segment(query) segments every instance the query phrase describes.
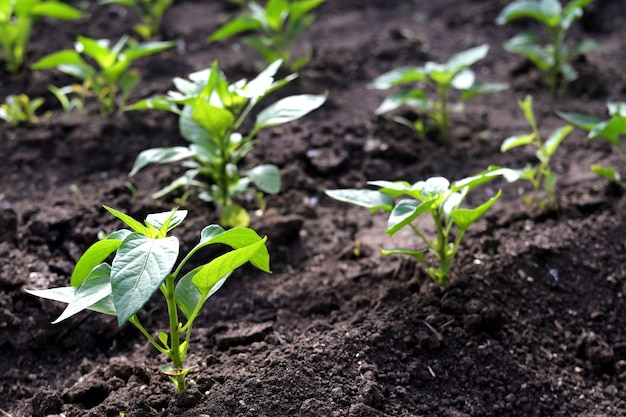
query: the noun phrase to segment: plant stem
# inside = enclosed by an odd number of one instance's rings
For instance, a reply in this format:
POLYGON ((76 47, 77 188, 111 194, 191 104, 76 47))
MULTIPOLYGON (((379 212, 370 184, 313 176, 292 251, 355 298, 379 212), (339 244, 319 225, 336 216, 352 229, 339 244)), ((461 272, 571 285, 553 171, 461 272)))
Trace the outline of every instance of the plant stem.
POLYGON ((169 355, 172 360, 175 370, 182 371, 178 374, 171 377, 179 393, 183 392, 186 386, 185 377, 185 373, 183 373, 183 367, 184 357, 181 357, 180 344, 180 337, 178 312, 175 297, 175 285, 174 287, 175 276, 171 273, 166 279, 165 285, 166 287, 165 296, 167 304, 170 329, 170 348, 169 355))

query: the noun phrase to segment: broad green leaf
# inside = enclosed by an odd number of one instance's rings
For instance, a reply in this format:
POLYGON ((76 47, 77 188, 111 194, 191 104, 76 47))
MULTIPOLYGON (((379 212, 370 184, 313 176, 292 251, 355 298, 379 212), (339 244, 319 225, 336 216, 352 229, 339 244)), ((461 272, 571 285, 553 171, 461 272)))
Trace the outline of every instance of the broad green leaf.
MULTIPOLYGON (((193 277, 192 281, 200 292, 202 297, 205 297, 222 278, 252 259, 260 253, 267 254, 267 249, 265 245, 267 237, 253 244, 225 253, 207 264, 201 267, 193 277)), ((266 256, 269 264, 269 255, 266 256)))
POLYGON ((435 199, 439 198, 443 195, 449 190, 450 184, 449 180, 443 177, 431 177, 424 181, 419 181, 415 183, 411 188, 419 193, 419 198, 423 201, 435 199))
POLYGON ((481 172, 453 183, 450 188, 451 191, 458 191, 466 187, 469 192, 478 186, 492 180, 497 177, 501 176, 509 179, 513 178, 517 179, 516 171, 508 168, 503 168, 496 166, 491 166, 481 172))
POLYGON ((257 166, 243 173, 246 176, 263 192, 271 194, 276 194, 280 191, 281 183, 280 171, 277 166, 268 164, 257 166))
POLYGON ((587 131, 591 131, 598 123, 602 122, 602 120, 598 118, 588 115, 573 113, 568 113, 556 111, 557 115, 572 124, 587 131))
POLYGON ((110 275, 111 267, 107 264, 100 264, 91 271, 84 281, 76 291, 72 300, 61 314, 52 324, 58 323, 86 309, 99 302, 112 293, 110 281, 110 275))
POLYGON ((371 83, 368 84, 368 88, 371 88, 385 90, 398 85, 409 83, 425 82, 428 79, 424 68, 418 67, 401 67, 383 74, 374 79, 371 83))
POLYGON ((529 133, 531 134, 515 135, 510 137, 505 140, 502 144, 500 148, 501 152, 506 152, 514 148, 527 145, 533 143, 535 139, 535 133, 529 133))
POLYGON ((552 66, 553 59, 543 48, 541 39, 537 34, 530 32, 524 32, 526 33, 521 33, 508 40, 504 45, 505 50, 526 57, 542 71, 546 71, 552 66))
POLYGON ((104 208, 114 216, 116 217, 136 232, 140 233, 145 236, 147 236, 150 234, 150 230, 144 225, 138 221, 127 215, 117 210, 112 208, 105 205, 104 208))
POLYGON ((602 48, 602 45, 590 39, 586 39, 577 44, 574 49, 573 54, 576 56, 584 55, 594 51, 596 51, 602 48))
POLYGON ((208 42, 223 40, 233 36, 244 32, 258 30, 262 28, 262 23, 253 17, 248 15, 241 15, 230 21, 208 37, 208 42))
POLYGON ((180 115, 181 112, 179 108, 176 103, 169 99, 164 97, 157 97, 151 97, 137 102, 132 105, 126 107, 125 110, 163 110, 171 112, 180 115))
POLYGON ((406 104, 412 105, 414 107, 421 108, 425 105, 416 105, 416 102, 428 102, 428 95, 424 90, 417 88, 407 88, 393 93, 386 97, 375 111, 375 115, 379 115, 394 110, 406 104))
POLYGON ((185 159, 192 157, 196 153, 187 147, 177 146, 179 147, 159 148, 155 148, 142 151, 138 156, 128 176, 133 176, 142 169, 147 166, 153 164, 161 164, 179 161, 185 159))
MULTIPOLYGON (((58 287, 60 288, 55 288, 43 290, 35 290, 25 289, 26 293, 42 298, 65 303, 67 304, 71 303, 77 290, 75 287, 58 287)), ((104 314, 111 315, 116 315, 111 296, 108 296, 86 309, 104 314)))
POLYGON ((509 88, 509 85, 505 83, 482 83, 478 82, 473 84, 471 88, 461 91, 461 100, 466 101, 473 97, 478 95, 494 93, 498 92, 503 91, 509 88))
POLYGON ((619 173, 614 169, 610 167, 605 166, 598 164, 593 164, 590 168, 592 172, 599 176, 606 178, 612 181, 617 183, 622 184, 621 177, 619 173))
POLYGON ((191 115, 193 111, 192 107, 188 105, 184 108, 182 113, 179 118, 179 131, 184 138, 190 142, 199 144, 204 148, 210 149, 212 145, 212 137, 209 131, 200 124, 192 119, 191 115))
POLYGON ((103 70, 110 68, 115 62, 117 58, 117 55, 113 53, 109 47, 109 42, 106 40, 99 40, 93 39, 83 36, 78 36, 75 47, 77 52, 88 56, 94 59, 103 70))
POLYGON ((467 230, 470 225, 474 223, 482 217, 501 196, 501 190, 499 190, 494 197, 490 198, 488 201, 477 207, 473 209, 456 209, 451 212, 451 217, 454 222, 461 231, 467 230))
POLYGON ((202 267, 200 266, 185 274, 178 282, 175 289, 176 302, 179 307, 187 319, 191 318, 193 314, 198 308, 202 304, 218 290, 219 290, 231 274, 229 273, 216 282, 214 284, 204 298, 201 298, 200 292, 193 282, 193 278, 202 267))
POLYGON ((119 326, 123 324, 132 316, 138 312, 151 297, 172 270, 177 259, 179 248, 179 241, 174 237, 168 237, 160 239, 151 239, 139 233, 132 233, 122 242, 112 263, 111 276, 111 282, 114 302, 117 313, 119 326))
POLYGON ((292 20, 296 21, 306 14, 310 11, 324 3, 327 0, 301 0, 293 2, 289 5, 290 11, 290 16, 292 20))
POLYGON ((274 81, 274 77, 282 64, 283 61, 280 59, 273 62, 253 79, 250 82, 246 83, 242 89, 237 92, 243 97, 257 100, 263 97, 272 88, 274 81))
POLYGON ((73 50, 64 50, 46 56, 35 63, 30 67, 37 70, 55 68, 62 65, 71 65, 79 67, 83 67, 87 65, 82 58, 79 53, 73 50))
POLYGON ((460 90, 467 90, 471 88, 474 84, 475 80, 475 73, 471 69, 465 68, 467 69, 462 70, 456 74, 452 80, 452 85, 455 89, 460 90))
POLYGON ((553 154, 565 138, 573 129, 572 125, 567 125, 562 127, 555 130, 546 141, 542 147, 543 153, 549 157, 553 154))
POLYGON ((189 211, 185 210, 177 210, 173 211, 165 212, 149 214, 146 218, 146 223, 150 224, 157 229, 161 229, 165 225, 167 224, 167 230, 168 232, 179 225, 186 217, 189 211))
POLYGON ((130 62, 134 61, 140 58, 158 53, 174 47, 177 45, 178 41, 152 41, 150 42, 144 42, 133 45, 126 49, 123 53, 126 59, 130 62))
POLYGON ((245 208, 238 204, 232 203, 224 207, 223 206, 220 216, 220 222, 226 226, 235 227, 247 227, 250 223, 250 216, 245 208))
POLYGON ((199 99, 194 103, 192 116, 194 121, 198 123, 209 132, 210 135, 214 138, 223 138, 228 130, 235 124, 235 116, 228 110, 218 107, 212 105, 203 100, 199 99))
POLYGON ((72 20, 81 18, 84 15, 80 11, 64 3, 53 1, 46 1, 35 5, 31 10, 31 14, 37 16, 43 16, 66 20, 72 20))
POLYGON ((258 114, 255 125, 255 129, 259 129, 282 124, 287 123, 300 118, 321 106, 326 100, 326 95, 311 95, 305 94, 286 97, 267 107, 258 114))
POLYGON ((620 147, 620 136, 626 134, 626 117, 618 115, 616 115, 607 121, 598 123, 589 133, 587 137, 588 140, 592 140, 602 138, 609 140, 615 147, 620 147))
POLYGON ((520 18, 528 18, 533 19, 549 27, 554 27, 558 24, 561 7, 557 0, 519 0, 514 1, 504 8, 496 19, 496 23, 501 25, 520 18))
POLYGON ((79 287, 96 266, 100 265, 109 255, 116 251, 122 242, 122 239, 106 239, 96 242, 87 249, 79 259, 70 278, 70 284, 74 287, 79 287))
POLYGON ((445 65, 446 71, 454 72, 455 74, 462 69, 472 65, 478 61, 486 57, 489 47, 486 43, 481 45, 477 46, 458 53, 453 56, 447 61, 445 65))
POLYGON ((394 199, 404 195, 410 195, 413 189, 411 184, 406 181, 395 181, 378 180, 374 181, 368 181, 368 185, 380 187, 380 192, 389 195, 393 197, 394 199))
POLYGON ((340 201, 357 205, 363 207, 368 208, 372 211, 380 209, 386 211, 392 211, 394 204, 394 198, 390 195, 379 192, 381 191, 369 190, 347 189, 338 189, 336 190, 326 190, 325 193, 332 198, 340 201))
POLYGON ((386 233, 390 236, 392 236, 402 228, 410 223, 422 214, 430 210, 436 200, 425 201, 421 203, 415 200, 401 200, 393 209, 388 220, 386 233))

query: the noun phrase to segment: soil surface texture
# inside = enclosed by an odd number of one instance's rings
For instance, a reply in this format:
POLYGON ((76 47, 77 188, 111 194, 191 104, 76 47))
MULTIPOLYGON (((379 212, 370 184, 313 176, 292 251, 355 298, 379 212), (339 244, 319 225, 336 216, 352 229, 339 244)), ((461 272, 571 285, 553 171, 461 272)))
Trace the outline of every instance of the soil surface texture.
MULTIPOLYGON (((522 203, 517 185, 495 180, 469 195, 468 204, 475 207, 502 188, 502 197, 463 239, 447 288, 439 288, 411 258, 381 255, 378 249, 419 244, 411 234, 402 232, 391 240, 385 233, 387 215, 332 200, 323 191, 335 188, 365 188, 369 180, 420 180, 440 175, 455 181, 494 165, 518 168, 535 161, 533 152, 520 148, 504 154, 499 149, 504 138, 530 131, 516 102, 532 94, 538 123, 544 137, 565 123, 556 110, 606 117, 607 101, 626 101, 626 3, 621 0, 596 0, 569 32, 567 42, 591 38, 604 46, 573 63, 580 76, 561 97, 553 98, 535 69, 520 57, 504 51, 502 43, 524 29, 539 29, 526 20, 499 27, 495 21, 506 0, 329 0, 318 9, 316 22, 302 35, 300 46, 311 45, 313 58, 296 79, 266 103, 284 94, 330 94, 324 106, 297 122, 263 131, 241 168, 267 162, 279 166, 284 180, 281 193, 267 197, 267 210, 253 215, 251 227, 268 237, 272 275, 246 267, 237 271, 207 304, 194 329, 187 365, 193 366, 187 390, 179 396, 160 368, 168 364, 131 324, 119 328, 114 317, 85 312, 53 326, 64 305, 27 295, 23 289, 67 286, 76 260, 99 236, 123 226, 102 208, 103 203, 142 219, 149 213, 171 210, 180 194, 156 201, 150 196, 178 175, 179 165, 150 166, 133 177, 127 176, 139 151, 160 146, 186 145, 173 115, 155 111, 127 112, 104 120, 90 103, 83 112, 64 113, 46 88, 69 84, 73 79, 53 70, 0 75, 0 98, 19 93, 44 97, 53 116, 44 122, 13 128, 1 123, 0 205, 0 413, 4 416, 366 417, 387 416, 410 417, 613 417, 626 415, 626 198, 618 187, 590 172, 589 165, 599 162, 626 169, 608 142, 584 140, 585 132, 576 128, 553 156, 559 208, 546 213, 522 203), (422 140, 388 116, 373 113, 389 92, 370 89, 367 83, 385 72, 401 66, 445 61, 456 52, 485 42, 491 47, 486 58, 474 65, 478 80, 509 83, 508 91, 475 98, 452 117, 450 133, 442 142, 434 134, 422 140)), ((143 78, 129 102, 171 90, 173 79, 210 66, 215 59, 231 81, 256 75, 258 55, 234 39, 209 45, 205 39, 239 8, 231 1, 180 0, 167 12, 162 25, 163 39, 181 39, 180 47, 137 62, 143 78)), ((34 26, 26 66, 51 52, 71 48, 77 35, 114 39, 131 32, 137 18, 123 8, 90 3, 82 20, 71 22, 40 21, 34 26)), ((182 207, 190 211, 186 222, 174 231, 186 251, 196 243, 202 227, 219 221, 214 207, 191 195, 182 207)), ((167 315, 160 297, 148 302, 140 317, 154 335, 167 328, 167 315)), ((414 110, 402 109, 399 114, 416 118, 414 110)), ((254 201, 245 202, 255 214, 254 201)))

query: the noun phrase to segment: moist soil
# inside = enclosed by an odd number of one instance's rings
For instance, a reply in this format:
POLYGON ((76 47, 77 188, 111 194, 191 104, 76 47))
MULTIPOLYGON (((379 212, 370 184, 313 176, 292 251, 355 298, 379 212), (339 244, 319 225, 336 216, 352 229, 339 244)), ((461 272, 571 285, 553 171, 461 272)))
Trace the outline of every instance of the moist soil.
MULTIPOLYGON (((119 328, 114 318, 86 312, 52 326, 64 306, 27 295, 23 289, 66 286, 77 258, 99 235, 122 226, 101 208, 104 203, 139 218, 175 207, 178 195, 155 201, 150 195, 175 177, 179 166, 152 166, 129 178, 128 173, 139 151, 158 146, 185 145, 173 116, 157 112, 129 112, 103 120, 90 103, 84 111, 64 114, 47 91, 48 84, 65 85, 73 80, 55 71, 1 74, 0 96, 18 93, 45 97, 51 119, 18 128, 0 125, 3 161, 0 170, 0 310, 0 412, 6 416, 297 416, 301 417, 416 416, 464 417, 469 416, 626 416, 626 199, 619 189, 588 171, 592 163, 612 164, 624 171, 623 163, 606 142, 584 142, 584 132, 575 130, 553 156, 560 208, 545 213, 521 203, 516 184, 495 181, 474 191, 468 203, 476 206, 502 188, 504 194, 487 215, 468 232, 459 251, 448 288, 440 289, 412 259, 380 255, 379 248, 418 244, 411 234, 385 235, 386 215, 330 200, 323 192, 329 188, 362 188, 375 179, 418 181, 438 174, 456 180, 495 165, 518 168, 534 160, 533 152, 521 149, 502 155, 498 149, 505 137, 529 131, 516 102, 531 93, 542 135, 564 124, 554 111, 573 111, 604 117, 606 101, 626 100, 625 4, 620 0, 598 0, 574 26, 568 40, 593 38, 605 47, 574 62, 580 76, 561 97, 552 98, 535 70, 522 59, 503 51, 502 42, 522 30, 536 28, 526 21, 499 27, 494 22, 505 0, 437 1, 330 0, 319 8, 317 21, 301 38, 314 52, 313 59, 281 94, 329 93, 326 105, 299 121, 262 132, 257 145, 241 167, 273 162, 283 174, 282 193, 267 198, 267 210, 253 215, 251 227, 268 236, 272 275, 244 267, 208 302, 194 329, 188 364, 194 366, 187 391, 179 396, 160 368, 167 364, 131 325, 119 328), (457 51, 483 43, 490 44, 489 56, 475 65, 478 80, 510 83, 508 91, 474 99, 453 119, 449 138, 418 140, 409 129, 373 112, 388 92, 367 89, 369 80, 398 66, 444 61, 457 51)), ((130 101, 170 90, 172 78, 205 68, 216 58, 231 81, 257 74, 257 55, 234 40, 208 45, 204 39, 238 8, 228 1, 179 1, 167 12, 162 28, 163 38, 185 40, 179 48, 138 62, 143 79, 130 101)), ((130 31, 137 18, 121 8, 90 5, 83 20, 60 24, 44 21, 36 24, 27 58, 29 64, 50 52, 70 47, 77 34, 114 39, 130 31)), ((184 204, 189 219, 175 231, 185 251, 194 245, 203 226, 219 221, 214 208, 192 195, 184 204)), ((162 300, 154 298, 140 315, 154 334, 167 326, 162 300)))

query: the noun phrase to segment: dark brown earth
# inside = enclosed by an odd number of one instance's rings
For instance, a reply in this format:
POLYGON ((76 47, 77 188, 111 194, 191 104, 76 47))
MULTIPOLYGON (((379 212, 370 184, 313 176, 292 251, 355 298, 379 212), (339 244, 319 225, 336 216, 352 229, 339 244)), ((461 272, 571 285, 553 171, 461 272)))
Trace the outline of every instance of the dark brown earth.
MULTIPOLYGON (((263 133, 247 164, 262 162, 278 164, 285 180, 282 193, 268 199, 268 211, 251 225, 269 238, 273 275, 240 270, 208 304, 194 331, 189 364, 195 366, 188 391, 178 397, 160 369, 164 362, 132 326, 118 328, 114 319, 87 312, 55 326, 50 324, 63 306, 27 295, 22 289, 66 286, 75 261, 102 231, 113 231, 121 225, 101 208, 104 203, 140 217, 175 206, 172 200, 154 201, 149 195, 171 180, 175 167, 152 167, 129 179, 127 174, 141 149, 183 143, 174 118, 160 113, 134 112, 104 120, 92 113, 63 115, 46 90, 49 83, 63 85, 71 80, 55 72, 1 74, 0 97, 20 92, 48 98, 47 108, 57 113, 49 121, 16 129, 1 124, 0 206, 0 413, 5 416, 296 416, 300 417, 431 416, 607 417, 626 416, 626 197, 587 170, 590 163, 607 162, 625 169, 607 144, 583 142, 583 132, 575 131, 555 154, 554 167, 561 177, 558 189, 562 210, 544 215, 521 204, 514 185, 494 183, 477 191, 470 203, 482 201, 499 186, 505 195, 465 238, 449 288, 440 290, 410 259, 379 256, 378 248, 392 246, 384 233, 385 217, 330 200, 322 192, 328 188, 364 187, 367 180, 379 179, 416 181, 436 174, 456 180, 495 164, 519 168, 533 157, 522 150, 503 155, 498 150, 503 138, 528 130, 515 101, 532 93, 542 133, 546 135, 562 124, 554 110, 582 112, 602 116, 607 100, 626 100, 625 4, 620 0, 597 1, 571 32, 570 39, 594 38, 605 47, 575 63, 582 77, 562 97, 552 99, 532 68, 502 49, 502 42, 530 24, 524 21, 503 28, 493 23, 505 0, 432 1, 328 0, 303 40, 313 46, 316 56, 289 88, 289 93, 329 93, 329 100, 321 109, 298 122, 263 133), (365 88, 372 78, 398 66, 445 60, 454 53, 486 41, 491 47, 488 57, 475 66, 480 80, 511 83, 510 91, 476 99, 454 120, 451 136, 445 144, 431 138, 418 142, 407 129, 372 113, 386 93, 365 88), (134 199, 125 182, 130 181, 140 191, 134 199), (359 258, 352 253, 357 241, 362 246, 359 258)), ((253 52, 233 53, 234 41, 209 46, 204 39, 237 9, 227 1, 180 1, 168 12, 162 29, 166 38, 184 38, 186 49, 180 54, 169 52, 140 62, 144 80, 132 99, 168 91, 172 78, 206 67, 216 58, 231 81, 255 75, 253 52)), ((134 16, 92 4, 83 20, 60 25, 43 21, 35 27, 28 62, 70 45, 77 34, 110 39, 130 31, 134 16)), ((194 244, 202 227, 217 220, 214 208, 192 197, 185 206, 191 213, 177 233, 186 248, 194 244)), ((164 307, 156 300, 145 309, 154 333, 166 326, 164 307)))

